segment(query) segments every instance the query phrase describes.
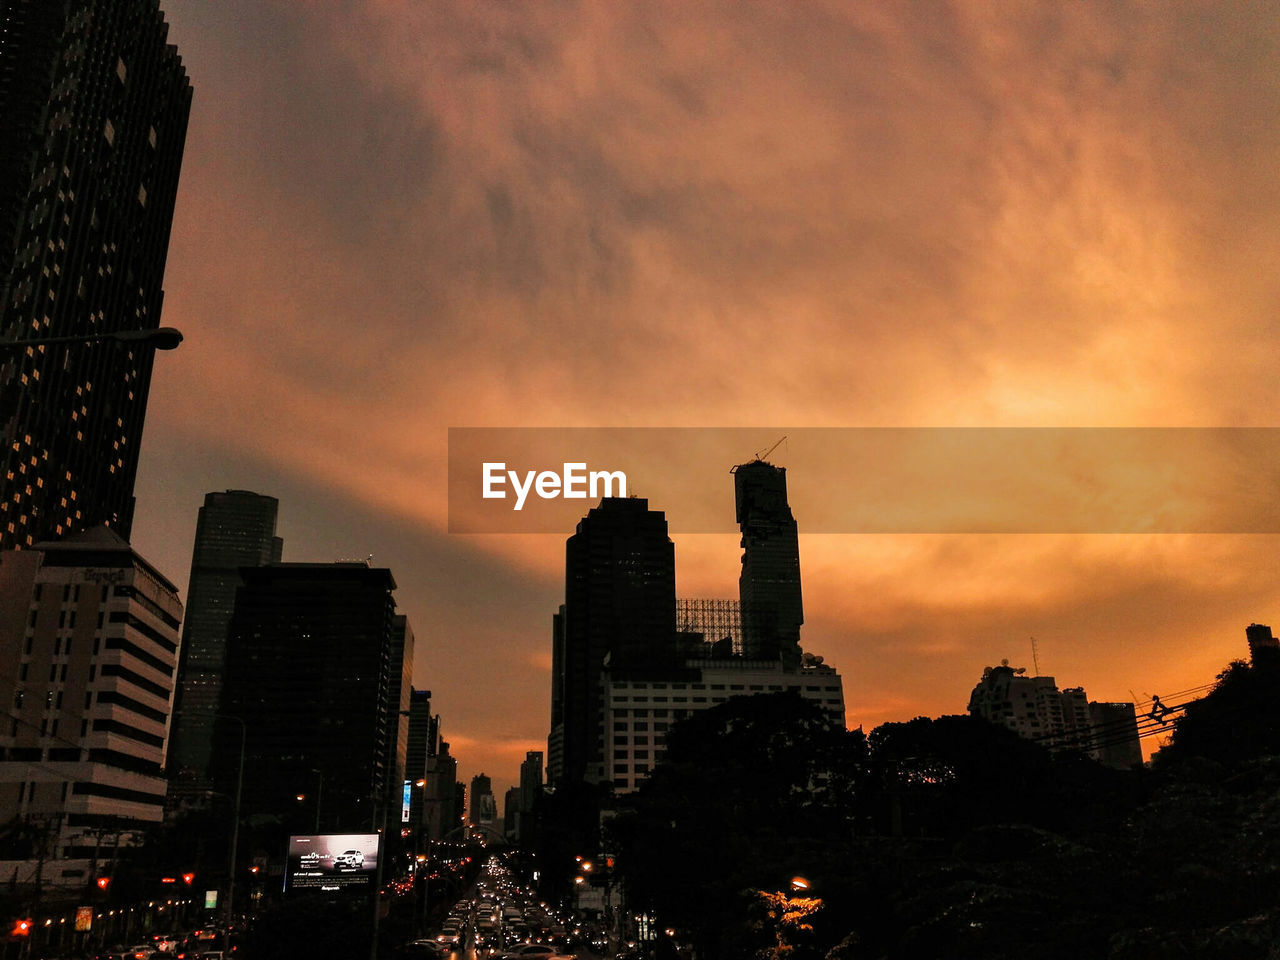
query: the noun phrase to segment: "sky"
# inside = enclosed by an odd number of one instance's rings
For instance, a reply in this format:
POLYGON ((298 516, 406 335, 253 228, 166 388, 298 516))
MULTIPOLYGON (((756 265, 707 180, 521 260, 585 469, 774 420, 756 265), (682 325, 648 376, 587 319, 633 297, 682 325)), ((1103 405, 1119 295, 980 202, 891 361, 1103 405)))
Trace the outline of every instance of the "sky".
MULTIPOLYGON (((730 465, 770 446, 780 427, 1276 427, 1280 294, 1280 23, 1266 4, 424 2, 421 0, 163 0, 195 92, 164 287, 164 322, 187 338, 155 365, 138 479, 134 546, 185 588, 198 507, 205 493, 228 487, 279 497, 285 559, 310 561, 372 556, 391 568, 418 641, 414 685, 431 690, 462 778, 486 772, 500 795, 528 750, 544 749, 549 720, 551 615, 563 599, 564 537, 448 534, 448 427, 678 426, 751 428, 759 439, 727 463, 717 491, 732 504, 730 465)), ((843 674, 849 726, 961 712, 985 665, 1033 666, 1097 700, 1141 700, 1209 683, 1234 658, 1245 657, 1244 626, 1280 621, 1276 535, 814 535, 799 511, 805 623, 801 642, 843 674)), ((740 553, 735 535, 675 535, 680 595, 735 597, 740 553)))

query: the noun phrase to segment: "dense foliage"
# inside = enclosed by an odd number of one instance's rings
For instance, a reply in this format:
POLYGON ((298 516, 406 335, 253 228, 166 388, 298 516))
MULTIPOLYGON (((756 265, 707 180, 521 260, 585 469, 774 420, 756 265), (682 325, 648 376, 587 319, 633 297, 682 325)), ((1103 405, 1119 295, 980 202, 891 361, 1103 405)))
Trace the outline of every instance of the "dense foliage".
POLYGON ((819 711, 796 696, 734 699, 672 728, 666 759, 611 823, 610 833, 632 910, 648 910, 693 942, 700 957, 963 958, 1188 957, 1263 958, 1280 954, 1280 869, 1280 662, 1230 665, 1211 694, 1187 709, 1151 770, 1123 772, 1102 768, 1084 756, 1055 756, 979 719, 964 716, 886 724, 868 735, 830 728, 819 711), (769 911, 794 875, 806 876, 823 905, 804 921, 813 928, 802 937, 783 937, 769 911))

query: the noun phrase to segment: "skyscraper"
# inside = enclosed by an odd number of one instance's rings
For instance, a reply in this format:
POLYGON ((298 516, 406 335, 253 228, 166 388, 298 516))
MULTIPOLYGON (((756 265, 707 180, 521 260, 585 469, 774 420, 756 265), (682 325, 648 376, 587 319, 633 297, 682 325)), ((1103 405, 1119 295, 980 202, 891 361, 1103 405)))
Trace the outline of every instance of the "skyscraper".
POLYGON ((550 776, 553 781, 599 780, 603 773, 603 711, 600 681, 606 664, 616 671, 660 671, 677 665, 674 543, 670 540, 663 512, 649 510, 647 500, 639 498, 605 498, 578 524, 576 533, 566 542, 566 596, 563 612, 555 618, 555 650, 553 654, 553 724, 549 740, 550 776))
MULTIPOLYGON (((387 765, 399 719, 400 675, 392 665, 405 633, 396 615, 391 571, 358 563, 289 563, 243 569, 228 636, 220 714, 245 722, 244 808, 279 813, 294 810, 299 786, 323 777, 323 828, 341 831, 366 830, 375 823, 375 810, 400 792, 387 765)), ((242 733, 239 723, 220 720, 216 725, 212 769, 223 793, 234 789, 242 733)))
MULTIPOLYGON (((0 340, 152 329, 160 325, 163 277, 192 91, 156 0, 0 0, 0 340)), ((111 341, 39 347, 0 354, 0 549, 27 545, 105 523, 128 540, 132 521, 134 483, 153 358, 152 348, 111 341)))
POLYGON ((491 778, 481 772, 472 778, 470 789, 469 806, 469 822, 471 826, 486 826, 491 827, 497 822, 497 809, 496 800, 492 792, 491 778))
POLYGON ((741 530, 742 566, 739 583, 744 654, 749 660, 781 660, 787 668, 796 668, 801 661, 800 630, 803 619, 797 525, 788 504, 785 469, 757 459, 734 468, 736 515, 741 530))
POLYGON ((275 536, 278 502, 275 498, 241 490, 208 493, 198 515, 182 641, 168 773, 177 780, 170 786, 189 789, 206 787, 215 715, 218 711, 226 649, 227 629, 234 609, 236 589, 241 583, 240 569, 280 562, 283 542, 275 536))

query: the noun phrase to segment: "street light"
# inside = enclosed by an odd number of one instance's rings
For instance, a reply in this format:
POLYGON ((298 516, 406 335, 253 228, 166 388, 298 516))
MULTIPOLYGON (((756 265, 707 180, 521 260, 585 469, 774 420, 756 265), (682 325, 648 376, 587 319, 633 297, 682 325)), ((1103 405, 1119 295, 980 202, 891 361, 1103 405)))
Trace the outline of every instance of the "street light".
POLYGON ((41 337, 0 341, 0 351, 24 349, 28 347, 65 344, 102 342, 109 340, 127 344, 140 344, 149 345, 158 350, 173 350, 184 340, 181 332, 171 326, 147 330, 123 330, 108 332, 98 332, 67 336, 41 337))

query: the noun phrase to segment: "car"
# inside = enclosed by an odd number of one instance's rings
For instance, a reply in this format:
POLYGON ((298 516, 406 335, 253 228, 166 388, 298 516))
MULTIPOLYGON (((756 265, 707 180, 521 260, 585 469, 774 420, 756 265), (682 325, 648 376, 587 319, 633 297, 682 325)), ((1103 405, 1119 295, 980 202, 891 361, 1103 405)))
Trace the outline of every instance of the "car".
POLYGON ((417 939, 404 944, 400 949, 397 956, 406 960, 443 960, 448 957, 449 951, 445 947, 433 940, 425 939, 417 939))
POLYGON ((356 850, 348 850, 334 857, 333 866, 336 868, 362 868, 364 864, 364 855, 362 851, 356 850))

